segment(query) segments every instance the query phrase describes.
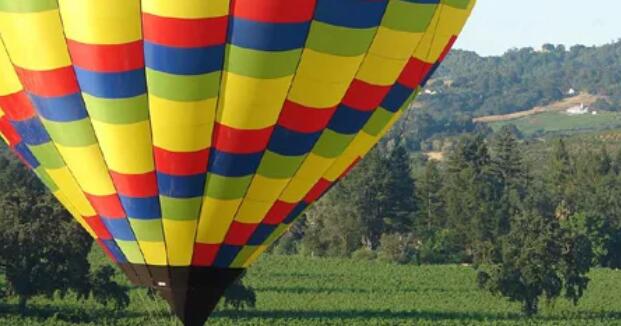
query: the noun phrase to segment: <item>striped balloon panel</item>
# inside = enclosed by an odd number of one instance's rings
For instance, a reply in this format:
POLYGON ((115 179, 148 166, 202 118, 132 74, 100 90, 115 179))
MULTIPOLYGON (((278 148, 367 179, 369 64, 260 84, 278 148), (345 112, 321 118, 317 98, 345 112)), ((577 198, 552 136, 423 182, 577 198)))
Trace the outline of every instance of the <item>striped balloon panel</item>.
POLYGON ((73 66, 59 10, 55 1, 27 1, 21 2, 3 1, 0 16, 0 29, 5 47, 14 70, 37 113, 38 120, 32 120, 33 125, 28 128, 35 133, 21 133, 26 142, 36 146, 51 142, 68 168, 57 171, 64 184, 58 185, 63 189, 70 189, 73 178, 94 210, 93 214, 99 217, 99 227, 111 234, 110 246, 118 256, 117 261, 139 264, 145 264, 142 253, 132 234, 122 231, 128 229, 117 226, 129 223, 102 152, 102 148, 93 129, 93 123, 88 114, 78 81, 79 69, 73 66))
POLYGON ((38 177, 50 190, 53 194, 67 209, 76 220, 97 242, 111 259, 116 262, 126 261, 107 229, 68 169, 55 146, 40 121, 29 97, 25 92, 22 85, 11 64, 4 45, 0 42, 0 73, 3 77, 0 81, 0 133, 9 147, 21 160, 28 167, 33 170, 38 177))
POLYGON ((228 266, 227 259, 232 256, 232 251, 216 260, 216 253, 221 252, 222 243, 229 229, 235 226, 233 221, 237 212, 244 209, 242 203, 271 137, 277 120, 297 69, 312 18, 315 2, 306 0, 294 2, 237 0, 232 2, 230 15, 223 75, 216 116, 216 127, 208 170, 207 180, 193 259, 194 264, 228 266))
POLYGON ((170 266, 187 266, 191 263, 197 227, 203 199, 208 164, 212 148, 215 125, 216 109, 222 76, 229 19, 229 1, 218 0, 212 1, 182 1, 183 6, 171 5, 170 1, 144 0, 142 13, 149 105, 153 137, 153 144, 165 238, 170 266))
POLYGON ((394 124, 451 48, 473 6, 475 0, 258 0, 90 0, 32 0, 20 1, 0 0, 0 32, 4 46, 0 73, 14 76, 10 83, 0 84, 1 131, 11 148, 29 165, 116 261, 159 266, 190 266, 246 267, 286 231, 297 216, 344 176, 394 124))
POLYGON ((103 219, 114 237, 126 243, 136 244, 129 259, 134 263, 144 259, 145 263, 152 265, 168 265, 162 233, 160 205, 153 156, 145 77, 140 14, 141 8, 138 2, 118 0, 113 1, 103 0, 86 1, 72 0, 61 0, 59 6, 67 45, 83 100, 112 182, 120 201, 103 219))

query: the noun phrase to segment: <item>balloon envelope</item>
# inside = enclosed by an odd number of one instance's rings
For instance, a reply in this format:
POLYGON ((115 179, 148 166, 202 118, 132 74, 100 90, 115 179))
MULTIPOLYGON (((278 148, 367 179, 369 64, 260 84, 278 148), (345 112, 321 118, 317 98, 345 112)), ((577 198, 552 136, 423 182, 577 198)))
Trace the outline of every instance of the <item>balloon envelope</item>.
POLYGON ((472 9, 473 0, 179 0, 0 0, 0 131, 12 150, 28 165, 133 282, 158 288, 186 324, 202 325, 227 286, 290 227, 292 222, 356 164, 396 121, 450 49, 472 9))

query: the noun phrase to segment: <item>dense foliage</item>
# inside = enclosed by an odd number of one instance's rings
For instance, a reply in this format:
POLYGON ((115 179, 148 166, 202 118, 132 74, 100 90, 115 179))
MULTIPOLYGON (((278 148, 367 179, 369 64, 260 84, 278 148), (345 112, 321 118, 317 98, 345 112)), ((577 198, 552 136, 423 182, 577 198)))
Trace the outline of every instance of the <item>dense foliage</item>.
POLYGON ((481 265, 478 275, 479 285, 496 294, 501 294, 521 303, 523 312, 529 316, 538 312, 540 297, 551 300, 562 294, 577 304, 590 280, 586 275, 590 269, 592 256, 591 245, 584 235, 575 236, 563 230, 556 219, 551 216, 542 216, 535 212, 525 212, 513 219, 511 231, 505 236, 501 237, 501 250, 499 262, 481 265))
POLYGON ((109 266, 94 270, 91 275, 90 265, 87 259, 93 240, 43 187, 38 179, 19 162, 0 155, 0 233, 0 268, 6 280, 6 295, 19 297, 19 310, 25 314, 27 301, 38 294, 50 297, 56 294, 64 296, 71 292, 84 299, 91 295, 99 302, 105 304, 112 301, 119 310, 128 304, 127 288, 118 284, 112 278, 117 272, 109 266))
POLYGON ((556 46, 547 44, 537 51, 531 47, 511 50, 499 57, 480 57, 476 53, 465 51, 453 51, 434 77, 436 81, 428 86, 443 96, 428 96, 424 98, 426 106, 442 110, 445 115, 457 111, 470 113, 474 116, 509 113, 529 109, 535 106, 547 104, 565 97, 570 89, 580 92, 606 96, 612 107, 620 108, 621 90, 621 41, 598 47, 575 46, 569 49, 561 45, 556 46))

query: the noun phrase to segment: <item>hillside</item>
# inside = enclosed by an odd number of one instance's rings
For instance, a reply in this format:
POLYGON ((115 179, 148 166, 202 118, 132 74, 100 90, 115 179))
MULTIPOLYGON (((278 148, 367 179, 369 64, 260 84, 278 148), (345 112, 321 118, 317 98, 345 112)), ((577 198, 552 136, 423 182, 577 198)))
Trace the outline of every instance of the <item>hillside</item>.
POLYGON ((621 41, 597 47, 575 46, 567 50, 564 46, 545 45, 541 51, 530 48, 514 49, 501 56, 482 57, 471 51, 454 50, 427 85, 398 129, 398 134, 393 132, 392 136, 405 139, 409 148, 414 151, 431 149, 435 139, 488 128, 480 121, 521 117, 550 110, 559 110, 581 101, 598 110, 614 112, 621 110, 621 41))
POLYGON ((509 125, 515 126, 525 138, 562 135, 566 136, 578 133, 593 132, 605 130, 612 130, 621 128, 621 113, 604 111, 597 111, 597 114, 570 115, 563 111, 551 111, 522 117, 517 119, 493 122, 488 125, 495 131, 499 131, 502 126, 509 125))
POLYGON ((529 48, 517 49, 510 51, 499 57, 481 57, 474 53, 462 51, 453 51, 438 71, 427 88, 437 92, 435 96, 423 95, 420 99, 425 107, 438 109, 452 102, 451 108, 459 107, 458 111, 467 112, 474 117, 489 115, 506 114, 530 109, 539 106, 545 106, 570 96, 568 92, 572 89, 576 91, 606 97, 597 102, 599 109, 611 109, 618 106, 621 95, 621 42, 597 47, 575 46, 568 50, 563 46, 544 45, 544 49, 539 51, 529 48))
POLYGON ((514 120, 542 113, 564 111, 570 108, 581 105, 591 106, 604 97, 592 95, 587 93, 582 93, 575 96, 565 98, 559 101, 554 102, 547 105, 538 106, 528 110, 515 112, 513 113, 497 115, 492 115, 472 118, 474 123, 491 123, 514 120))

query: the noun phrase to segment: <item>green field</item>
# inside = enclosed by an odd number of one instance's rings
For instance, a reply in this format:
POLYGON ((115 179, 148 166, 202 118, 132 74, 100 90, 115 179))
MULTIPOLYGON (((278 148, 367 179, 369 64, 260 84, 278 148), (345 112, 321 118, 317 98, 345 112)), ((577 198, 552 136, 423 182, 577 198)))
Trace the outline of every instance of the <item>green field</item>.
MULTIPOLYGON (((533 319, 524 319, 519 312, 519 305, 478 290, 474 283, 474 272, 470 267, 454 266, 398 266, 381 263, 336 259, 319 259, 270 255, 265 257, 249 270, 246 282, 257 290, 257 309, 244 311, 218 310, 208 325, 582 325, 621 325, 621 271, 597 270, 591 273, 592 283, 582 302, 576 307, 561 299, 553 305, 543 304, 541 315, 533 319)), ((132 304, 126 312, 116 312, 111 308, 106 309, 90 301, 80 303, 71 298, 50 300, 42 298, 35 299, 30 306, 31 314, 38 317, 21 318, 17 315, 14 301, 0 305, 0 325, 179 325, 169 314, 164 301, 149 299, 144 289, 133 289, 132 304)))
POLYGON ((611 129, 621 127, 621 113, 600 111, 597 115, 588 114, 571 116, 563 112, 550 112, 533 115, 517 119, 492 123, 488 124, 495 130, 499 130, 502 126, 509 124, 513 124, 527 137, 539 134, 550 133, 557 134, 561 134, 578 132, 597 131, 611 129))

